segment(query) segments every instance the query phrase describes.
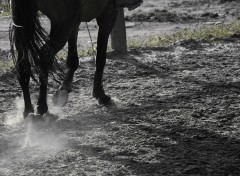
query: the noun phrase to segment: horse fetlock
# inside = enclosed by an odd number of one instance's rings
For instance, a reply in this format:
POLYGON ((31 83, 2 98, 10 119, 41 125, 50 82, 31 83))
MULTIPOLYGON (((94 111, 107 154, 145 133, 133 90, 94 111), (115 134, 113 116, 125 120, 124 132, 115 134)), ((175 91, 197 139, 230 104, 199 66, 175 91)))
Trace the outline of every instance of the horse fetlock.
POLYGON ((93 97, 97 99, 99 104, 106 105, 108 105, 110 103, 111 97, 105 94, 105 92, 103 88, 101 86, 101 89, 94 89, 93 92, 93 97))
POLYGON ((48 113, 48 107, 46 103, 42 104, 37 104, 37 110, 36 114, 44 115, 47 111, 48 113))
POLYGON ((102 105, 109 105, 111 101, 111 97, 105 94, 102 95, 95 98, 97 99, 99 104, 102 105))
POLYGON ((97 85, 99 86, 94 85, 93 90, 93 97, 98 98, 102 96, 103 95, 105 95, 105 92, 102 85, 97 85))
POLYGON ((33 108, 29 109, 25 109, 23 113, 23 117, 26 118, 30 115, 28 114, 34 113, 34 112, 33 108))
POLYGON ((26 118, 26 122, 25 120, 26 124, 30 124, 39 122, 43 122, 44 120, 43 116, 39 114, 30 113, 26 118))

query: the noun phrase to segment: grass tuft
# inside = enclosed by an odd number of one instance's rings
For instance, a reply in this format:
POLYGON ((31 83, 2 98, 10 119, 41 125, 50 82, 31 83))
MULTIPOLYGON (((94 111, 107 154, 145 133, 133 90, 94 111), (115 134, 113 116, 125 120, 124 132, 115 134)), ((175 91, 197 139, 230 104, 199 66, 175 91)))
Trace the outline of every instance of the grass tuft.
POLYGON ((10 10, 9 5, 0 4, 0 17, 7 16, 11 15, 10 14, 9 8, 10 10))
POLYGON ((184 29, 179 31, 174 34, 170 35, 154 36, 150 36, 146 38, 148 39, 142 39, 136 38, 138 39, 133 39, 129 38, 128 41, 128 47, 131 48, 151 47, 155 47, 166 46, 173 44, 179 41, 186 40, 204 40, 209 41, 213 39, 214 38, 220 38, 229 37, 233 35, 238 34, 240 33, 240 23, 239 21, 235 21, 229 24, 217 24, 209 26, 209 25, 194 29, 184 29))
MULTIPOLYGON (((128 47, 137 49, 140 48, 144 48, 151 47, 149 48, 158 47, 162 47, 162 46, 166 47, 170 45, 174 44, 180 41, 189 40, 195 40, 202 41, 200 40, 210 41, 215 38, 226 38, 232 36, 236 34, 240 34, 240 23, 239 21, 235 21, 228 24, 219 24, 204 26, 199 28, 193 29, 187 29, 181 30, 172 35, 152 36, 148 36, 146 39, 138 38, 133 39, 129 38, 128 41, 128 47)), ((80 50, 78 52, 79 57, 85 57, 91 55, 95 55, 96 53, 96 46, 94 46, 94 48, 91 47, 80 50)), ((13 65, 12 61, 1 61, 1 57, 0 59, 0 70, 5 70, 11 68, 13 68, 14 65, 13 65)), ((58 53, 58 58, 62 59, 67 57, 67 53, 64 49, 62 51, 58 53)), ((112 50, 110 46, 108 46, 108 51, 112 50)))
POLYGON ((1 61, 0 59, 0 71, 6 71, 6 70, 14 68, 14 64, 12 60, 10 61, 1 61))

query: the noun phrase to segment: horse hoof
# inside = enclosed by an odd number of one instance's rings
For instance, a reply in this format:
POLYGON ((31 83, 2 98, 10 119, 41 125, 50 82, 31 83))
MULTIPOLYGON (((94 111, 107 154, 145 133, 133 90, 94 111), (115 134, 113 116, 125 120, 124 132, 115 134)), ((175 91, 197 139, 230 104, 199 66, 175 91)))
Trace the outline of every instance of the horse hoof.
POLYGON ((111 97, 106 95, 104 95, 102 96, 97 98, 98 102, 100 105, 104 105, 107 106, 111 104, 111 97))
POLYGON ((43 117, 45 121, 45 122, 50 123, 52 123, 58 120, 58 116, 50 113, 48 112, 44 114, 43 117))
POLYGON ((44 121, 43 117, 39 114, 35 114, 31 113, 26 117, 25 121, 26 119, 26 122, 33 122, 34 123, 39 122, 43 122, 44 121))
POLYGON ((33 111, 24 111, 23 114, 24 119, 25 119, 31 114, 33 114, 33 111))
POLYGON ((65 90, 59 90, 55 92, 52 98, 52 101, 54 105, 60 107, 64 107, 68 102, 68 92, 65 90))

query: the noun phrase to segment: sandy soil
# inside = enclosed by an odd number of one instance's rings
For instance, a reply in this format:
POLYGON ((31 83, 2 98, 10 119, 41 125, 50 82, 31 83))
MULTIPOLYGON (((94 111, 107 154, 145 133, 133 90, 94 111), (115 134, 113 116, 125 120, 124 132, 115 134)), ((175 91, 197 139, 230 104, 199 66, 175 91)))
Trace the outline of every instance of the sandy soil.
MULTIPOLYGON (((184 41, 168 47, 131 49, 127 56, 119 56, 109 53, 105 74, 105 82, 106 90, 113 98, 114 105, 107 107, 99 106, 91 96, 93 75, 95 67, 90 57, 82 58, 80 66, 75 76, 73 91, 70 95, 69 102, 62 110, 52 106, 50 99, 57 85, 50 80, 49 95, 50 112, 58 115, 59 119, 54 123, 24 124, 22 116, 23 101, 21 97, 21 90, 17 82, 15 71, 8 71, 0 75, 0 174, 4 176, 27 175, 117 175, 150 175, 212 175, 240 175, 240 104, 239 51, 240 43, 239 36, 233 36, 226 39, 214 39, 210 42, 198 41, 184 41)), ((210 11, 203 9, 207 1, 198 1, 194 3, 190 1, 169 1, 149 0, 141 10, 137 12, 139 16, 128 14, 130 23, 136 17, 136 21, 142 17, 148 22, 137 22, 131 30, 148 31, 150 25, 163 26, 167 24, 176 30, 178 23, 166 21, 162 23, 151 22, 147 20, 149 10, 157 14, 163 10, 155 11, 154 8, 163 7, 170 13, 174 12, 184 14, 187 8, 191 11, 187 15, 198 14, 196 8, 205 13, 210 11), (147 28, 140 29, 143 24, 147 28), (145 18, 140 14, 145 13, 145 18)), ((188 19, 180 24, 191 26, 193 22, 203 23, 221 21, 238 17, 237 9, 234 15, 230 14, 222 17, 211 16, 188 19)), ((227 4, 212 0, 208 7, 214 10, 210 13, 220 13, 231 7, 233 12, 237 2, 233 1, 227 4)), ((32 82, 31 90, 33 94, 32 98, 36 100, 38 87, 32 82)), ((3 60, 7 56, 7 48, 1 50, 3 60)))

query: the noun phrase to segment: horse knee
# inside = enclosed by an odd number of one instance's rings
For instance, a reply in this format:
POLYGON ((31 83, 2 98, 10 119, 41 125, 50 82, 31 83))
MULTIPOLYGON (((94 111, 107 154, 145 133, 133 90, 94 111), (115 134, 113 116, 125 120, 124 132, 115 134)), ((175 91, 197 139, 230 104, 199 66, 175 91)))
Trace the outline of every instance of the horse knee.
POLYGON ((66 63, 67 67, 68 68, 74 71, 76 71, 78 69, 79 65, 79 59, 77 55, 73 56, 68 56, 66 63))

